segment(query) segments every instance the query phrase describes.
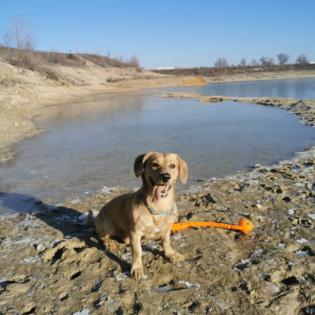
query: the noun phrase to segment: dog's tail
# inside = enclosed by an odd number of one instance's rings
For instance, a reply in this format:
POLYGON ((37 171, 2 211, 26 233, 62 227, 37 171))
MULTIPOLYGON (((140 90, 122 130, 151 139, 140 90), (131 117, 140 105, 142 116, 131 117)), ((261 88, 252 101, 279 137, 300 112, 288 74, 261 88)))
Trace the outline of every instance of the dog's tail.
POLYGON ((85 225, 93 226, 94 228, 95 224, 95 216, 92 210, 89 210, 88 215, 85 222, 87 224, 85 225))
POLYGON ((78 220, 84 225, 90 226, 93 227, 95 226, 95 215, 92 210, 88 210, 90 211, 86 212, 79 216, 78 220))

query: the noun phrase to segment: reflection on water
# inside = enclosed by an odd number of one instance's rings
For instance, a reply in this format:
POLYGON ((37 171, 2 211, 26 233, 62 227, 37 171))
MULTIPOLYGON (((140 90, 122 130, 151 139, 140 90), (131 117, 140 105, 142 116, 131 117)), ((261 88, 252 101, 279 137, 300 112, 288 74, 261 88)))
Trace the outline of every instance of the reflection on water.
POLYGON ((201 178, 227 175, 256 163, 270 164, 278 160, 291 157, 294 152, 314 144, 315 140, 315 129, 299 124, 297 118, 283 110, 255 105, 228 102, 219 104, 203 104, 193 100, 163 99, 150 95, 125 95, 105 98, 101 101, 53 107, 47 109, 50 113, 49 118, 37 120, 39 125, 46 128, 48 132, 22 142, 18 147, 18 159, 13 163, 0 168, 0 191, 23 194, 37 198, 52 197, 52 202, 61 202, 65 196, 83 194, 87 191, 91 192, 104 186, 124 186, 131 187, 139 185, 139 180, 133 176, 133 161, 136 156, 149 150, 176 152, 180 153, 190 166, 190 184, 201 178))

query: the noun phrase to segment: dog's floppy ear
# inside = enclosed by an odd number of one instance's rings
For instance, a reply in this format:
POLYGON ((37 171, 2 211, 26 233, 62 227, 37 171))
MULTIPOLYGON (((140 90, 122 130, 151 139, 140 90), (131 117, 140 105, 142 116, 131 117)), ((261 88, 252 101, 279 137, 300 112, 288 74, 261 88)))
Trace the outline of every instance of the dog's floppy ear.
POLYGON ((154 152, 150 151, 144 154, 139 155, 135 160, 134 165, 134 172, 136 177, 139 177, 142 173, 144 169, 144 165, 145 161, 150 157, 150 155, 154 152))
POLYGON ((179 176, 180 180, 184 185, 187 182, 188 178, 188 166, 186 162, 179 156, 177 156, 178 160, 179 170, 179 176))

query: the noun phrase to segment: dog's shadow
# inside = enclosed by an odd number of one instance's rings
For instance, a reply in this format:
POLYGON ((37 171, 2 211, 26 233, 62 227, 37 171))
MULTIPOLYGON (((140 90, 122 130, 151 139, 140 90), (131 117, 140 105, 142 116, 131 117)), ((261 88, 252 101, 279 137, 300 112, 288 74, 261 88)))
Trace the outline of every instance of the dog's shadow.
POLYGON ((107 257, 119 264, 122 272, 130 271, 130 264, 113 253, 105 249, 102 243, 98 239, 94 228, 83 223, 80 219, 82 213, 72 208, 57 206, 45 203, 41 200, 29 195, 17 193, 5 192, 0 192, 0 205, 14 213, 24 212, 22 213, 31 212, 38 218, 50 226, 62 232, 65 238, 77 238, 85 242, 88 247, 95 247, 100 250, 102 250, 106 253, 107 257))

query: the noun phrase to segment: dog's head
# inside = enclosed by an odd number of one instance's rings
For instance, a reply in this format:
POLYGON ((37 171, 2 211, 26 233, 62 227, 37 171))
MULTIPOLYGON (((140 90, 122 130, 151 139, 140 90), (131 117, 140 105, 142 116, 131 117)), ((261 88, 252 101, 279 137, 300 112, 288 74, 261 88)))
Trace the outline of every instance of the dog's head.
POLYGON ((140 155, 135 159, 134 168, 135 175, 138 177, 141 175, 143 182, 148 186, 152 188, 153 192, 153 199, 157 201, 162 197, 166 197, 169 190, 170 190, 174 187, 178 177, 182 183, 186 183, 188 178, 188 168, 187 163, 176 154, 172 153, 147 152, 147 153, 140 155))

